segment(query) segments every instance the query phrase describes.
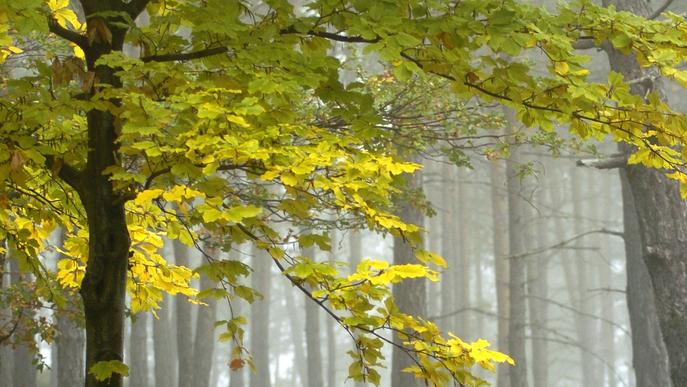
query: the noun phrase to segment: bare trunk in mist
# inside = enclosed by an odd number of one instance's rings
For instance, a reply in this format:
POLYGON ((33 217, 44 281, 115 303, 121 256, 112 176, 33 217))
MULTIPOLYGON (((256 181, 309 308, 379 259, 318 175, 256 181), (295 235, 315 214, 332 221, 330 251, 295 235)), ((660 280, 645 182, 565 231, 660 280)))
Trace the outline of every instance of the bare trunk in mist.
MULTIPOLYGON (((177 341, 178 371, 178 387, 194 387, 192 383, 193 373, 193 352, 192 354, 193 343, 192 312, 191 305, 184 297, 175 297, 177 330, 176 335, 177 341)), ((175 261, 176 265, 190 267, 190 249, 177 240, 173 241, 175 261)))
MULTIPOLYGON (((497 349, 505 353, 510 353, 508 346, 509 338, 508 330, 509 326, 509 276, 508 205, 505 163, 501 160, 491 160, 490 165, 492 219, 492 231, 494 263, 494 281, 496 285, 497 305, 497 319, 498 338, 497 349)), ((509 373, 510 369, 506 364, 497 367, 497 387, 510 387, 509 373)))
MULTIPOLYGON (((192 382, 193 387, 210 387, 210 377, 212 369, 214 349, 215 345, 214 325, 216 320, 217 300, 211 297, 202 300, 208 305, 199 307, 197 312, 194 345, 192 349, 193 363, 193 377, 192 382)), ((201 275, 200 282, 200 289, 214 288, 217 284, 206 275, 201 275)), ((213 251, 212 255, 217 252, 213 251)))
POLYGON ((130 347, 130 354, 128 363, 130 370, 129 383, 130 387, 149 386, 148 377, 147 330, 148 313, 143 312, 133 316, 131 324, 130 347))
POLYGON ((456 325, 457 318, 455 312, 461 308, 455 297, 455 289, 459 286, 456 280, 457 276, 456 273, 460 258, 455 249, 457 245, 456 240, 457 239, 456 230, 457 214, 455 213, 456 205, 455 187, 457 179, 454 166, 445 163, 441 165, 440 184, 441 199, 440 203, 441 209, 440 215, 441 221, 440 236, 441 234, 441 254, 448 263, 448 268, 444 269, 442 274, 440 283, 441 315, 446 317, 443 318, 442 325, 446 330, 462 332, 456 325))
MULTIPOLYGON (((426 316, 426 285, 424 279, 408 279, 393 285, 393 293, 394 299, 401 312, 421 317, 426 316)), ((423 385, 412 374, 401 371, 414 364, 411 358, 404 352, 395 347, 392 349, 391 387, 409 387, 423 385)), ((401 238, 396 237, 394 241, 393 252, 393 264, 405 264, 417 262, 412 248, 401 238)), ((424 214, 405 200, 398 206, 400 210, 399 215, 402 221, 423 227, 424 214)), ((422 176, 419 171, 414 174, 406 177, 407 186, 406 191, 422 191, 422 176)), ((401 345, 402 341, 395 335, 394 340, 396 344, 401 345)))
MULTIPOLYGON (((294 385, 307 386, 307 381, 308 377, 307 373, 306 358, 304 348, 304 339, 303 335, 304 325, 300 314, 295 312, 291 313, 288 313, 290 324, 290 336, 292 337, 294 348, 294 360, 292 372, 292 380, 294 385), (300 383, 296 383, 297 376, 300 379, 300 383)), ((294 293, 296 292, 300 295, 300 291, 296 288, 290 285, 285 291, 286 305, 288 311, 296 311, 300 308, 296 305, 294 293)))
POLYGON ((171 318, 171 304, 169 295, 164 295, 163 300, 160 304, 161 309, 157 311, 158 318, 153 319, 154 366, 155 384, 156 387, 164 387, 175 386, 177 382, 176 377, 175 355, 176 351, 171 318))
POLYGON ((253 272, 251 280, 252 287, 262 294, 263 298, 255 301, 251 306, 251 315, 250 324, 251 332, 250 336, 251 348, 251 352, 255 363, 256 371, 250 375, 250 387, 270 387, 270 363, 269 359, 270 349, 270 331, 269 327, 270 317, 270 295, 272 259, 264 250, 254 247, 251 265, 253 272))
MULTIPOLYGON (((322 360, 320 344, 321 342, 321 337, 319 315, 320 309, 318 305, 308 297, 306 295, 304 299, 305 309, 305 328, 306 340, 307 360, 305 366, 307 367, 308 379, 307 387, 324 387, 324 382, 322 372, 322 360)), ((316 256, 315 249, 311 247, 304 250, 303 254, 311 259, 316 260, 316 256)))
MULTIPOLYGON (((514 359, 518 365, 510 369, 511 387, 527 387, 526 331, 527 319, 526 296, 526 261, 523 255, 526 251, 524 241, 527 236, 524 232, 526 225, 526 203, 521 196, 523 189, 517 168, 522 161, 521 150, 515 147, 506 163, 506 170, 508 194, 509 230, 509 318, 509 353, 514 359)), ((511 111, 506 111, 511 134, 514 130, 515 120, 511 111)))
MULTIPOLYGON (((548 360, 549 353, 548 342, 548 300, 548 261, 550 257, 545 253, 527 256, 528 307, 530 311, 530 328, 532 333, 531 348, 533 387, 549 387, 548 376, 549 365, 548 360)), ((529 226, 528 251, 545 248, 550 245, 547 225, 544 218, 538 218, 529 226)), ((541 192, 536 197, 536 205, 543 203, 541 192)))
MULTIPOLYGON (((609 322, 616 322, 616 317, 614 303, 615 295, 609 291, 602 298, 600 304, 600 314, 604 321, 600 321, 601 326, 599 334, 603 342, 603 349, 602 356, 606 359, 608 364, 604 369, 605 377, 608 387, 617 387, 617 378, 615 368, 616 359, 615 336, 615 329, 609 322)), ((599 278, 599 288, 613 289, 613 269, 614 256, 608 247, 612 244, 610 238, 616 238, 615 236, 599 235, 596 239, 604 254, 605 259, 602 263, 602 268, 598 270, 599 278)), ((604 200, 597 200, 594 213, 599 215, 605 221, 612 219, 611 186, 614 182, 606 176, 602 176, 598 186, 601 187, 601 192, 600 197, 605 196, 604 200)))
MULTIPOLYGON (((337 382, 336 361, 337 352, 336 343, 336 328, 334 319, 325 316, 327 343, 327 387, 335 387, 337 382)), ((338 234, 333 230, 330 234, 332 249, 328 260, 330 264, 335 264, 336 258, 338 252, 339 240, 338 234)))
POLYGON ((466 171, 459 169, 455 175, 456 179, 454 187, 457 187, 458 196, 453 205, 453 211, 454 223, 459 231, 453 237, 455 249, 458 253, 457 265, 453 269, 457 282, 454 287, 456 306, 462 313, 457 314, 457 325, 456 330, 461 336, 472 338, 475 334, 471 326, 471 320, 472 314, 469 308, 471 304, 470 284, 471 280, 470 271, 470 251, 469 247, 470 241, 468 225, 472 224, 473 220, 467 210, 467 203, 469 202, 468 189, 464 181, 466 180, 466 171))
POLYGON ((650 276, 642 255, 642 248, 641 235, 634 201, 625 170, 620 170, 620 174, 623 202, 624 241, 625 245, 627 284, 626 292, 632 338, 632 361, 637 387, 672 386, 668 362, 668 356, 661 332, 656 309, 653 289, 650 276))
MULTIPOLYGON (((589 354, 595 352, 596 339, 593 335, 595 322, 590 316, 594 313, 590 291, 593 287, 590 282, 592 278, 588 268, 590 264, 590 257, 584 244, 591 239, 586 238, 573 245, 580 248, 574 252, 573 261, 576 280, 574 287, 570 288, 572 305, 579 312, 574 315, 578 341, 580 348, 579 355, 582 368, 582 378, 584 386, 594 386, 599 385, 598 374, 598 360, 589 354)), ((583 225, 584 219, 590 215, 583 201, 581 188, 592 185, 587 175, 583 175, 577 167, 572 172, 571 187, 574 219, 574 235, 577 236, 590 230, 583 225)))

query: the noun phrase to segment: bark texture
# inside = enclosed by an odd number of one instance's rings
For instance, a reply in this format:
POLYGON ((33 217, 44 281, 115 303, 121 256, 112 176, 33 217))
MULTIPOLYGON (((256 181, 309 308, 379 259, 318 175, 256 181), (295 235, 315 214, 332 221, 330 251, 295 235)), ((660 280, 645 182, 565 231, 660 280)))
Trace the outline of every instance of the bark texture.
POLYGON ((131 387, 138 386, 149 386, 148 375, 148 359, 147 336, 147 325, 149 314, 144 312, 133 317, 131 325, 129 366, 130 370, 129 382, 131 387))

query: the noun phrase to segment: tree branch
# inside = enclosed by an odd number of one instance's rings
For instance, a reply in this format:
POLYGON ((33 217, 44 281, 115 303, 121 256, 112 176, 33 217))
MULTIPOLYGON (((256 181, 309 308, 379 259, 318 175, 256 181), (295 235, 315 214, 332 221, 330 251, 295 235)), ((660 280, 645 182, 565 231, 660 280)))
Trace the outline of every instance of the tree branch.
POLYGON ((675 0, 666 0, 662 6, 661 6, 652 13, 652 14, 647 18, 651 20, 656 18, 662 14, 674 1, 675 0))
POLYGON ((60 37, 73 43, 77 45, 81 48, 85 50, 88 46, 88 41, 86 37, 74 31, 72 31, 61 26, 58 23, 54 18, 51 17, 48 19, 49 31, 60 37))
POLYGON ((150 0, 131 0, 125 7, 125 11, 130 15, 132 19, 136 19, 145 9, 150 0))
MULTIPOLYGON (((215 47, 187 53, 178 53, 155 55, 140 58, 144 62, 157 62, 184 61, 204 58, 229 52, 229 48, 224 46, 215 47)), ((373 39, 369 39, 359 36, 348 36, 322 31, 311 30, 305 33, 306 35, 320 37, 335 41, 353 43, 374 43, 378 42, 382 39, 379 36, 373 39)), ((281 30, 279 34, 291 34, 300 33, 295 28, 290 27, 281 30)))
POLYGON ((609 169, 624 168, 627 164, 628 156, 621 154, 615 154, 608 157, 603 158, 589 159, 582 159, 577 161, 578 166, 594 168, 599 169, 609 169))
POLYGON ((221 54, 228 52, 228 48, 223 46, 218 47, 210 48, 198 51, 191 52, 187 53, 179 53, 167 54, 155 55, 143 57, 140 59, 144 62, 160 62, 181 61, 194 60, 221 54))
POLYGON ((47 155, 45 163, 46 167, 53 172, 79 193, 80 193, 81 189, 81 172, 72 166, 68 164, 64 163, 64 161, 60 159, 56 159, 53 155, 47 155))

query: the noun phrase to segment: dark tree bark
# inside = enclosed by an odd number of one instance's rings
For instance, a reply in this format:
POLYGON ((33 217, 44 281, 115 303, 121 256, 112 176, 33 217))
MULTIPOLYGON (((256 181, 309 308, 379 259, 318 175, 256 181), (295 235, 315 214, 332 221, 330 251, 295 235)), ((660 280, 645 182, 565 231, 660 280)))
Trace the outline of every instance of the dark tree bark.
POLYGON ((637 387, 672 386, 668 364, 668 356, 661 332, 656 310, 654 293, 650 276, 642 255, 642 240, 634 201, 625 170, 621 170, 620 174, 623 202, 624 239, 625 247, 627 280, 626 291, 631 331, 632 349, 632 361, 637 387))
MULTIPOLYGON (((627 179, 637 212, 642 245, 642 254, 650 275, 654 292, 657 315, 669 359, 670 372, 673 386, 687 386, 687 308, 687 228, 687 203, 680 196, 678 183, 663 176, 663 172, 638 165, 628 165, 626 169, 627 179)), ((646 70, 640 69, 634 58, 626 56, 606 45, 606 50, 612 70, 621 73, 627 80, 638 79, 646 74, 646 70)), ((642 16, 647 16, 652 14, 648 3, 641 0, 604 0, 604 4, 615 4, 618 9, 629 11, 642 16)), ((644 96, 650 90, 662 92, 659 82, 646 81, 633 83, 631 89, 634 94, 644 96)), ((627 155, 632 149, 621 145, 621 151, 627 155)))
POLYGON ((250 387, 268 387, 271 385, 270 378, 270 363, 269 359, 270 349, 270 331, 269 327, 270 317, 270 295, 272 259, 265 251, 254 247, 252 261, 253 274, 251 279, 252 283, 252 287, 262 294, 263 298, 254 302, 251 306, 251 332, 250 336, 251 346, 251 351, 256 369, 255 373, 251 373, 250 378, 250 387))
MULTIPOLYGON (((426 315, 426 284, 424 279, 409 279, 393 285, 393 296, 398 307, 401 312, 421 317, 426 315)), ((402 370, 414 364, 413 360, 404 352, 394 347, 392 354, 391 387, 407 387, 418 386, 422 384, 410 373, 402 372, 402 370)), ((412 249, 406 241, 398 237, 394 239, 393 254, 394 264, 402 264, 413 263, 417 261, 412 249)), ((413 224, 423 227, 424 214, 404 199, 399 205, 399 215, 404 222, 413 224)), ((407 189, 413 191, 422 191, 422 176, 420 172, 406 177, 407 189)), ((394 339, 395 343, 401 345, 402 341, 396 335, 394 339)))

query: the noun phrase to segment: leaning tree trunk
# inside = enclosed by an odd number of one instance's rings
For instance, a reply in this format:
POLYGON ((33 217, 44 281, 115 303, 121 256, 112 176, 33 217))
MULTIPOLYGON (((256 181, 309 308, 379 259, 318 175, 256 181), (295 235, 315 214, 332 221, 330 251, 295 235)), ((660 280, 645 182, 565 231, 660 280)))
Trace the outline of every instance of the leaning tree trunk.
MULTIPOLYGON (((687 204, 680 196, 678 183, 667 178, 662 171, 649 169, 639 165, 628 165, 625 170, 637 213, 642 245, 642 254, 651 278, 656 302, 656 310, 661 330, 668 354, 671 378, 674 386, 687 386, 687 306, 687 204)), ((637 65, 635 58, 626 56, 608 46, 606 50, 608 55, 611 69, 622 74, 628 80, 639 79, 647 73, 637 65)), ((605 0, 604 4, 613 3, 618 9, 629 11, 646 17, 651 14, 648 3, 642 0, 605 0)), ((661 85, 656 82, 647 81, 633 83, 630 88, 634 94, 643 96, 651 89, 661 94, 661 85)), ((621 151, 627 154, 632 151, 627 146, 621 146, 621 151)))
MULTIPOLYGON (((393 295, 400 312, 421 317, 426 315, 426 286, 425 279, 408 279, 393 285, 393 295)), ((395 346, 392 352, 391 387, 409 387, 422 385, 413 375, 402 370, 413 365, 413 361, 408 355, 395 346)), ((406 264, 416 262, 414 251, 404 239, 398 237, 394 239, 393 254, 394 264, 406 264)), ((414 207, 404 199, 400 204, 400 217, 404 222, 422 226, 424 222, 424 214, 418 209, 414 207)), ((412 190, 422 190, 422 176, 419 171, 412 175, 407 177, 407 189, 412 190)), ((399 337, 395 336, 394 341, 396 345, 403 345, 399 337)))

